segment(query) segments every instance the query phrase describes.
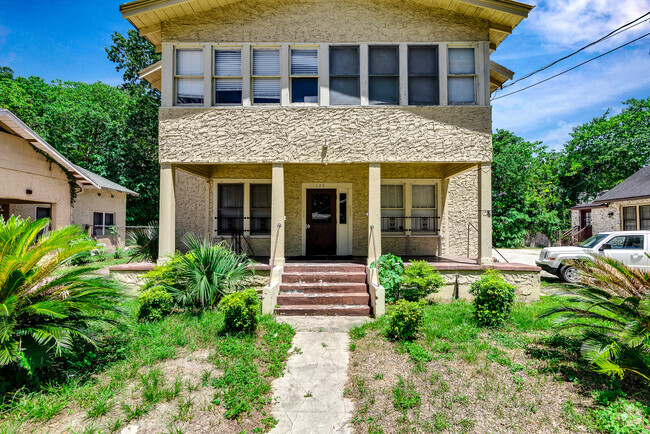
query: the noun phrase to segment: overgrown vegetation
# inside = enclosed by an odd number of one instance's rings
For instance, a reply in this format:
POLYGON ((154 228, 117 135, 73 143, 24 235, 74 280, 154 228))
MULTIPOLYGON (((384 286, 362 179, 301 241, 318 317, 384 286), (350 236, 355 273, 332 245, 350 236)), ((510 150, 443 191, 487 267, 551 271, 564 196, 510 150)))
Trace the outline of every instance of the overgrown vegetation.
MULTIPOLYGON (((399 297, 399 293, 402 280, 402 275, 404 271, 404 264, 401 258, 392 254, 388 253, 382 255, 378 258, 376 268, 377 266, 380 284, 385 288, 385 299, 387 303, 394 303, 399 297)), ((374 261, 370 266, 375 267, 374 261)))
POLYGON ((493 327, 501 325, 509 316, 514 305, 516 288, 504 280, 500 272, 492 269, 487 269, 481 278, 471 284, 470 292, 474 297, 472 302, 476 319, 479 324, 493 327))
POLYGON ((387 336, 394 340, 405 341, 410 341, 415 339, 421 327, 423 322, 422 303, 402 300, 397 302, 393 311, 390 315, 387 330, 387 336))

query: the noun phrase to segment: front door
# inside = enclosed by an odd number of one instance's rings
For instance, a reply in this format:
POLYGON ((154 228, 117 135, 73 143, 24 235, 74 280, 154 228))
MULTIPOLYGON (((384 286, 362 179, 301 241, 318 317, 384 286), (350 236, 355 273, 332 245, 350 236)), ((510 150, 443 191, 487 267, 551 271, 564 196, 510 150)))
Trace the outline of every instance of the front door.
POLYGON ((306 196, 307 205, 306 216, 306 255, 311 256, 336 255, 336 189, 306 189, 306 196))
POLYGON ((584 229, 583 234, 580 241, 585 240, 591 237, 592 235, 591 211, 592 209, 585 209, 581 210, 580 229, 584 229))

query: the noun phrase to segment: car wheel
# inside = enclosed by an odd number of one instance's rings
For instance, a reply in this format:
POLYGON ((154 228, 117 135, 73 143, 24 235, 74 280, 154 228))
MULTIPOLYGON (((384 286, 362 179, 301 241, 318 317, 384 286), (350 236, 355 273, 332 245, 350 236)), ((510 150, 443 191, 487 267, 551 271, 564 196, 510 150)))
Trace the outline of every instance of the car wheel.
POLYGON ((579 282, 580 277, 580 272, 575 267, 571 266, 563 266, 560 272, 562 280, 568 283, 574 284, 579 282))

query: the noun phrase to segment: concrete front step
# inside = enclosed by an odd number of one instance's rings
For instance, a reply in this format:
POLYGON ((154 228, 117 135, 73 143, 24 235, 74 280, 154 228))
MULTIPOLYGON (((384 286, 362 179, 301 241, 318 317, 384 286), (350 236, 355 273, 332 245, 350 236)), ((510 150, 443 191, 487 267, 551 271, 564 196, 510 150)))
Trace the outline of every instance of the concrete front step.
POLYGON ((367 306, 369 303, 369 295, 366 291, 361 293, 347 293, 337 294, 333 293, 317 294, 307 294, 299 293, 293 294, 281 293, 277 299, 277 303, 280 307, 291 306, 314 305, 326 305, 330 306, 345 305, 356 305, 367 306))
POLYGON ((354 264, 342 263, 336 264, 326 263, 304 264, 297 263, 295 264, 289 263, 284 265, 284 271, 291 273, 312 273, 335 272, 365 272, 365 266, 361 264, 354 264))
POLYGON ((283 306, 275 309, 275 313, 278 315, 298 315, 323 316, 368 316, 370 313, 370 306, 344 305, 305 305, 301 306, 291 305, 289 306, 283 306))
POLYGON ((355 272, 290 272, 285 269, 282 275, 282 283, 316 283, 320 282, 327 283, 366 283, 366 272, 355 272))
POLYGON ((302 293, 306 294, 315 293, 358 293, 367 292, 367 287, 366 283, 330 282, 326 283, 316 282, 310 283, 282 283, 280 286, 280 293, 302 293))

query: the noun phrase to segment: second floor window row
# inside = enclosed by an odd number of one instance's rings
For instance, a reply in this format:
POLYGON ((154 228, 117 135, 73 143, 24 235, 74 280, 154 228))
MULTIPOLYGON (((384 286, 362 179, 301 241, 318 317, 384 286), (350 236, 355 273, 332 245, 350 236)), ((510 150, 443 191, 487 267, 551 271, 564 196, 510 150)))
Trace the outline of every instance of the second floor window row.
MULTIPOLYGON (((368 45, 366 65, 362 65, 360 45, 333 45, 329 47, 327 89, 329 93, 329 105, 360 105, 364 89, 368 105, 400 105, 402 88, 405 85, 406 105, 440 105, 439 45, 408 45, 406 49, 406 68, 400 68, 400 51, 398 45, 368 45), (407 75, 401 81, 400 73, 407 75)), ((278 104, 282 101, 283 74, 287 75, 287 84, 290 104, 321 104, 320 85, 319 48, 289 47, 288 68, 283 72, 280 47, 252 47, 250 55, 250 74, 245 74, 242 66, 243 58, 241 48, 214 48, 212 58, 212 105, 242 105, 244 94, 244 80, 250 78, 250 99, 253 105, 278 104)), ((472 47, 449 47, 446 51, 447 68, 445 72, 447 85, 447 100, 449 104, 475 104, 477 100, 476 50, 472 47)), ((203 105, 205 85, 204 72, 204 54, 201 48, 176 48, 174 73, 175 89, 174 99, 175 105, 203 105)))

